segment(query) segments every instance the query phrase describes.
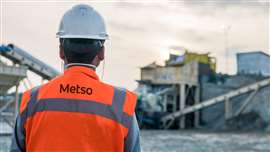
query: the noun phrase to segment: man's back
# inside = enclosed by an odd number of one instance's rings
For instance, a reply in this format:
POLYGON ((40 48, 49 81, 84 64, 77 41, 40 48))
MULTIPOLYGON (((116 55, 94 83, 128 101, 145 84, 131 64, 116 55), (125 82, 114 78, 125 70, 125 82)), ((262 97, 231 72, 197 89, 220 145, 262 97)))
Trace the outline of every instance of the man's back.
POLYGON ((136 95, 126 90, 117 88, 101 82, 96 75, 95 70, 105 58, 105 49, 104 42, 108 39, 108 35, 103 17, 95 9, 88 5, 82 4, 74 6, 63 15, 57 34, 60 43, 59 48, 59 56, 63 61, 66 68, 64 74, 52 80, 43 86, 34 88, 24 93, 23 95, 19 114, 16 121, 11 149, 11 151, 83 151, 100 152, 104 151, 109 152, 119 152, 123 151, 134 152, 140 151, 139 134, 138 124, 134 112, 136 104, 136 95))
POLYGON ((124 151, 125 144, 131 141, 126 141, 128 135, 133 136, 131 131, 133 128, 134 111, 136 103, 136 95, 128 91, 117 88, 100 82, 95 72, 87 67, 79 66, 74 66, 67 69, 63 75, 56 78, 44 85, 32 91, 31 97, 27 97, 30 93, 24 93, 21 109, 22 120, 26 134, 26 150, 35 151, 53 151, 124 151))

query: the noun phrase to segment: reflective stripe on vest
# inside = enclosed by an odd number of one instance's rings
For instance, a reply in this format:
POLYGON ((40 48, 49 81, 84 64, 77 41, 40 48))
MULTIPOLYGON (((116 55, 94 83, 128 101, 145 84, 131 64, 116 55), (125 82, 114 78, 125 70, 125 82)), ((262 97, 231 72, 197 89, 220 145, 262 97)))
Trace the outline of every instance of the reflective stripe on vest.
POLYGON ((20 129, 21 129, 25 137, 26 134, 25 131, 24 126, 28 117, 29 117, 31 113, 33 113, 35 102, 36 104, 37 94, 38 96, 38 91, 40 87, 41 86, 37 86, 37 87, 32 88, 30 97, 30 101, 27 104, 26 108, 25 108, 23 112, 22 110, 21 117, 21 124, 22 124, 20 129))
POLYGON ((38 102, 37 99, 39 88, 34 88, 31 92, 31 96, 30 100, 27 105, 27 106, 21 115, 22 120, 22 124, 25 124, 27 119, 35 115, 35 113, 40 112, 46 111, 69 112, 75 112, 87 114, 92 114, 104 117, 115 121, 127 128, 129 128, 132 123, 133 119, 133 117, 123 112, 123 106, 125 101, 126 95, 126 91, 118 88, 114 88, 114 94, 113 98, 112 105, 107 105, 94 101, 87 100, 69 99, 56 98, 40 99, 38 102))

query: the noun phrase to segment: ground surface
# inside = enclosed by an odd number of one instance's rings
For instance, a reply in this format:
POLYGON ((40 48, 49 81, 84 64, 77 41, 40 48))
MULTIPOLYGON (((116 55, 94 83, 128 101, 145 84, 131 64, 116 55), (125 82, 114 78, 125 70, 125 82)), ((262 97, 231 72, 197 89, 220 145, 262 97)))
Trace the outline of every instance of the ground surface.
MULTIPOLYGON (((142 135, 141 141, 143 152, 270 152, 270 134, 264 133, 221 133, 189 131, 141 131, 141 137, 142 135)), ((10 141, 8 136, 0 136, 0 152, 6 152, 9 146, 10 141)))
POLYGON ((141 136, 142 134, 142 140, 141 142, 144 152, 270 152, 270 134, 262 133, 216 133, 187 131, 186 132, 180 131, 142 131, 141 136))

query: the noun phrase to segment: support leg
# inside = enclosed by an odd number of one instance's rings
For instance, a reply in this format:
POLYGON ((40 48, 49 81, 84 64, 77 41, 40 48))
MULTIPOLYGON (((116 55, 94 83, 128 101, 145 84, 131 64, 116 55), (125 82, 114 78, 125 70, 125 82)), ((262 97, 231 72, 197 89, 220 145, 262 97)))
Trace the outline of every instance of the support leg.
MULTIPOLYGON (((200 100, 200 87, 198 86, 196 86, 195 91, 195 104, 199 104, 200 100)), ((198 111, 195 112, 194 127, 197 128, 199 127, 200 119, 200 112, 198 111)))
MULTIPOLYGON (((180 110, 183 110, 185 108, 186 100, 186 95, 185 84, 180 84, 180 110)), ((179 123, 180 129, 184 129, 185 127, 185 116, 182 116, 180 119, 180 125, 179 123)))
POLYGON ((232 104, 229 100, 229 98, 226 98, 225 103, 225 120, 227 120, 231 118, 232 114, 232 104))

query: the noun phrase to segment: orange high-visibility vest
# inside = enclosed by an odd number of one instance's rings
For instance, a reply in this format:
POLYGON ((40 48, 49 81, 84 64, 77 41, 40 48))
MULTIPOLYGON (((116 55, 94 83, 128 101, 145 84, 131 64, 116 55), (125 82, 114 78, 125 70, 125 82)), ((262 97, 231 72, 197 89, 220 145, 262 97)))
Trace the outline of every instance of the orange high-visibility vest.
POLYGON ((129 91, 111 86, 100 81, 94 71, 87 67, 79 66, 73 66, 65 70, 64 75, 57 77, 41 87, 30 90, 23 94, 20 110, 20 115, 23 126, 23 130, 25 134, 25 145, 26 151, 79 151, 120 152, 124 150, 124 140, 128 133, 132 123, 132 119, 134 115, 134 111, 136 104, 136 95, 129 91))

